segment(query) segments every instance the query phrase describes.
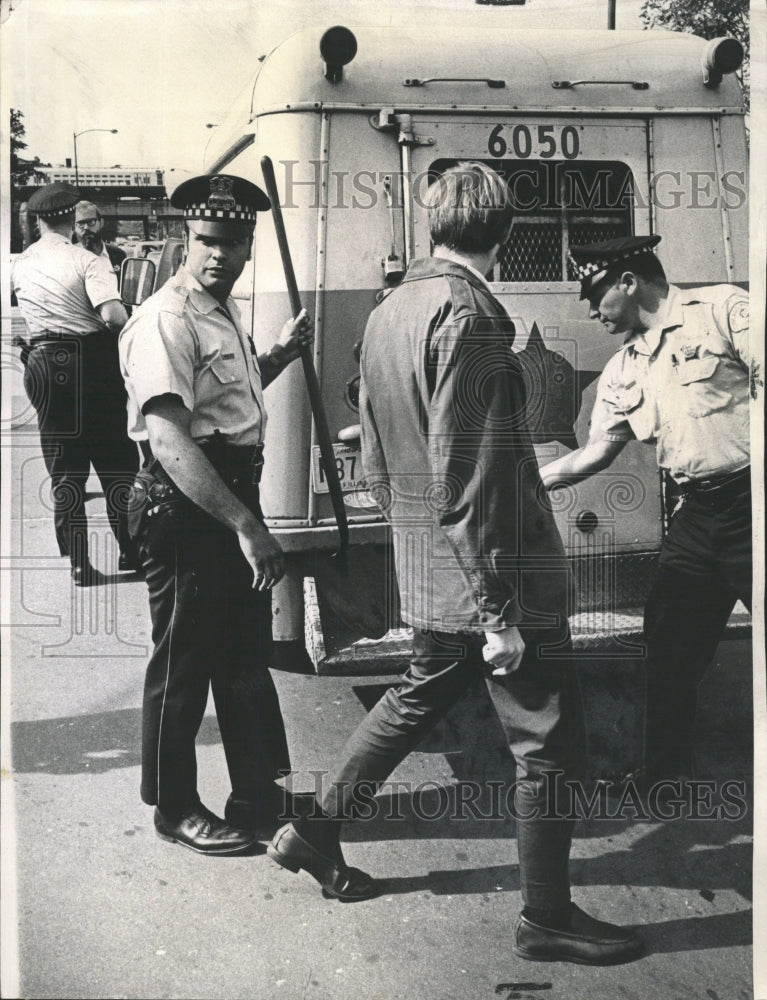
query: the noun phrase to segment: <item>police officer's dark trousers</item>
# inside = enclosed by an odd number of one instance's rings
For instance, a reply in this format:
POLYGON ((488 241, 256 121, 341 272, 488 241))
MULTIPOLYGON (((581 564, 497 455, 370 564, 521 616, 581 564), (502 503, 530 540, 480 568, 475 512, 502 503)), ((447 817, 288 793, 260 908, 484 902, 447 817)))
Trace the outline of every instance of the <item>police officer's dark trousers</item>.
POLYGON ((748 469, 733 477, 723 477, 722 483, 707 489, 689 489, 672 523, 660 555, 658 572, 645 608, 645 633, 647 645, 647 714, 645 760, 649 780, 693 774, 694 726, 698 685, 717 648, 734 605, 739 598, 750 610, 752 579, 751 496, 748 469))
MULTIPOLYGON (((252 589, 253 574, 240 549, 236 535, 177 492, 149 506, 139 534, 140 550, 149 593, 154 649, 147 669, 143 702, 142 799, 169 817, 181 815, 198 802, 195 744, 211 688, 234 795, 253 800, 259 788, 290 767, 285 731, 276 690, 269 671, 272 653, 271 594, 252 589)), ((228 486, 261 519, 257 485, 240 484, 228 476, 228 486)))
MULTIPOLYGON (((330 787, 321 804, 323 813, 336 819, 351 818, 395 768, 466 691, 475 677, 483 677, 516 764, 516 780, 510 784, 516 821, 522 895, 526 905, 543 910, 566 908, 570 898, 568 860, 574 823, 566 794, 560 794, 558 808, 554 802, 555 788, 564 778, 576 779, 582 774, 584 747, 582 707, 568 641, 558 643, 557 655, 552 655, 553 633, 521 628, 527 648, 518 670, 506 676, 495 676, 482 656, 483 636, 415 630, 411 665, 397 686, 390 688, 351 736, 332 775, 330 787)), ((311 831, 311 820, 305 820, 301 829, 311 831)))
POLYGON ((73 565, 88 565, 88 534, 85 508, 86 486, 92 463, 103 488, 108 518, 122 554, 132 555, 132 544, 127 531, 126 498, 139 463, 137 446, 127 436, 126 391, 119 369, 116 333, 99 331, 83 336, 47 336, 35 339, 26 357, 24 380, 25 390, 37 413, 42 450, 51 482, 56 535, 61 555, 69 555, 73 565))

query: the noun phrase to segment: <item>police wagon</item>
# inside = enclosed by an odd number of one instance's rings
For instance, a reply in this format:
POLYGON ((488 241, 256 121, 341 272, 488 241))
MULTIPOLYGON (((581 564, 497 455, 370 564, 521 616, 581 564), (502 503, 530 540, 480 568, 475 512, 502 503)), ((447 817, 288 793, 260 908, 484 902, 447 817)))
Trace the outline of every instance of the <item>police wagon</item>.
MULTIPOLYGON (((344 499, 353 556, 346 579, 332 571, 339 536, 300 365, 293 365, 266 392, 269 415, 262 497, 268 523, 288 555, 288 573, 275 592, 275 636, 284 650, 308 654, 319 671, 389 669, 407 653, 407 636, 395 631, 376 644, 358 637, 362 630, 380 636, 392 624, 381 612, 394 607, 385 523, 365 487, 360 460, 358 417, 358 348, 369 313, 403 275, 412 259, 431 253, 423 193, 439 172, 461 160, 484 160, 508 181, 516 209, 513 228, 492 276, 492 287, 517 326, 514 350, 526 355, 533 430, 541 465, 585 440, 597 377, 617 345, 588 317, 567 259, 568 247, 626 235, 658 233, 668 278, 679 286, 748 281, 746 142, 742 88, 734 75, 743 57, 738 41, 664 32, 451 29, 436 22, 427 34, 391 27, 300 31, 262 58, 254 77, 208 145, 207 171, 235 173, 262 185, 261 156, 272 158, 300 296, 316 322, 314 359, 344 499)), ((632 442, 610 470, 576 487, 551 494, 558 524, 573 566, 579 596, 572 620, 576 648, 591 656, 637 655, 642 605, 666 521, 666 501, 652 449, 632 442)), ((234 289, 259 351, 266 351, 290 308, 273 225, 264 216, 256 228, 253 262, 234 289)), ((180 259, 177 240, 166 251, 180 259)))

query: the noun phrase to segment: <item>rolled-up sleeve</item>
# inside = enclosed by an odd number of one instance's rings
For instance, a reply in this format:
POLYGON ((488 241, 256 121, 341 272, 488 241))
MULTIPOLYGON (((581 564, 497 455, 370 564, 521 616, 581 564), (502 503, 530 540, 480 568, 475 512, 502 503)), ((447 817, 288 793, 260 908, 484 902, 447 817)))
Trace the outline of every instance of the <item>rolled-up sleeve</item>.
POLYGON ((590 420, 589 437, 590 442, 604 441, 625 442, 636 439, 625 411, 620 408, 614 396, 613 382, 614 378, 613 363, 609 362, 599 379, 597 386, 596 398, 592 411, 590 420))
POLYGON ((94 309, 107 302, 120 299, 116 275, 104 258, 89 254, 92 259, 86 264, 84 277, 86 293, 94 309))
POLYGON ((179 396, 190 413, 194 408, 194 376, 197 348, 196 337, 182 316, 166 311, 137 317, 126 327, 120 342, 121 364, 128 389, 141 413, 150 400, 167 394, 179 396))

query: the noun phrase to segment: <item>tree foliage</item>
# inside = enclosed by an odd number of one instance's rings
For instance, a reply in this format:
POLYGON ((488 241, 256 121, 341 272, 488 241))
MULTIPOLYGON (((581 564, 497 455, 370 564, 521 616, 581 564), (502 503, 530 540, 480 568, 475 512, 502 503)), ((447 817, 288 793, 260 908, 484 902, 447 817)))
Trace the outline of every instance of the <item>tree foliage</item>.
POLYGON ((10 139, 11 175, 12 186, 22 187, 31 181, 45 182, 46 178, 44 174, 40 172, 39 167, 49 165, 41 163, 40 158, 36 157, 32 160, 22 158, 19 153, 27 148, 27 144, 24 140, 26 134, 23 119, 23 113, 16 109, 11 109, 10 139))
POLYGON ((746 89, 748 85, 748 65, 750 47, 749 24, 749 0, 644 0, 639 14, 646 28, 661 28, 692 33, 709 40, 725 36, 733 36, 743 44, 745 55, 743 67, 740 75, 746 89))
POLYGON ((666 28, 673 30, 690 32, 707 39, 731 35, 737 37, 747 50, 749 35, 749 0, 644 0, 640 13, 643 22, 647 28, 666 28))

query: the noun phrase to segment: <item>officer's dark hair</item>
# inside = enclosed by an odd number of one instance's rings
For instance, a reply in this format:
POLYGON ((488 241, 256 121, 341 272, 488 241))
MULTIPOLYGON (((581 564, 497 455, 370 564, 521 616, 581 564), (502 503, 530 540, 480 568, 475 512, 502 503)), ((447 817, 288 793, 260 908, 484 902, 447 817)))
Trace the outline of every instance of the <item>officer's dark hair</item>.
MULTIPOLYGON (((241 222, 242 225, 246 226, 249 239, 253 241, 255 229, 255 221, 251 222, 241 222)), ((189 222, 205 221, 207 220, 191 219, 185 219, 183 224, 184 226, 184 233, 185 237, 188 237, 189 231, 189 222)), ((220 219, 215 221, 221 221, 220 219)))
POLYGON ((645 253, 621 264, 617 264, 610 268, 604 280, 614 283, 623 273, 630 272, 641 278, 652 283, 663 282, 667 280, 665 271, 659 258, 653 253, 645 253))
POLYGON ((465 253, 485 253, 496 244, 503 244, 508 237, 512 219, 512 204, 507 184, 493 169, 480 162, 462 162, 444 172, 427 190, 424 202, 427 209, 431 239, 434 244, 465 253))

